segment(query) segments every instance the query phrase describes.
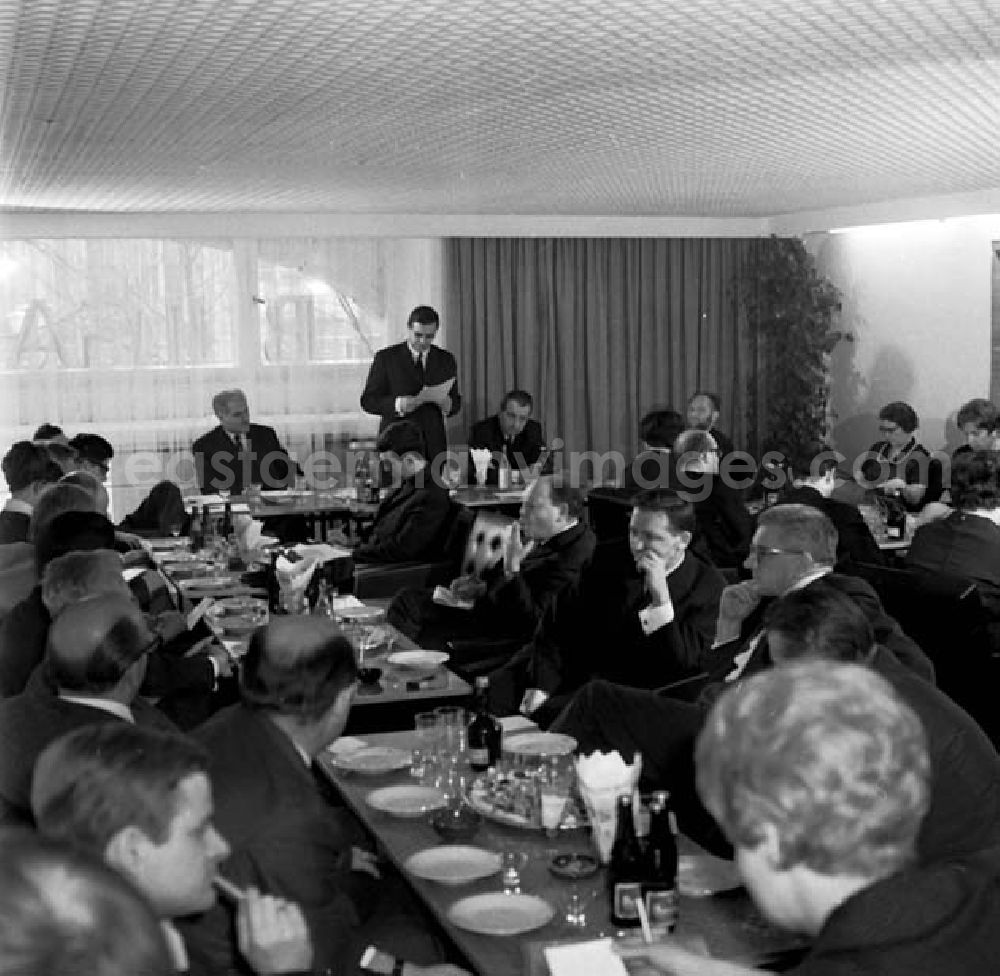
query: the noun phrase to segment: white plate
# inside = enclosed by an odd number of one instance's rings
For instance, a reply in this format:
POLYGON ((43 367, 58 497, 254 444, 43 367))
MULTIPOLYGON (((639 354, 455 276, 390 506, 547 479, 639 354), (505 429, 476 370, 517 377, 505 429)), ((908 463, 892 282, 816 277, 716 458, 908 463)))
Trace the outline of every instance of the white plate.
POLYGON ((219 598, 211 609, 218 608, 223 614, 244 615, 253 610, 262 609, 267 609, 267 600, 246 596, 219 598))
POLYGON ((707 855, 681 855, 678 859, 678 889, 682 895, 693 897, 706 897, 722 891, 732 890, 741 886, 742 882, 734 862, 725 860, 707 855))
POLYGON ((378 775, 406 768, 411 762, 411 752, 389 746, 367 746, 359 749, 332 755, 330 761, 333 766, 341 770, 370 775, 378 775))
POLYGON ((491 876, 500 870, 501 862, 499 854, 477 847, 465 845, 442 845, 414 853, 406 860, 404 867, 414 876, 427 880, 449 885, 465 884, 491 876))
POLYGON ((347 607, 337 612, 340 617, 345 621, 352 622, 357 622, 368 621, 382 618, 386 611, 380 607, 362 605, 358 606, 347 607))
POLYGON ((447 652, 424 650, 411 650, 391 653, 387 658, 388 663, 400 668, 417 671, 429 671, 438 669, 451 657, 447 652))
POLYGON ((366 797, 367 804, 377 810, 399 817, 418 818, 431 811, 443 808, 447 804, 444 795, 437 790, 428 787, 404 785, 387 787, 375 790, 366 797))
POLYGON ((516 935, 537 929, 548 923, 554 915, 554 909, 546 902, 537 896, 522 894, 508 895, 500 892, 471 896, 460 900, 451 906, 447 914, 450 921, 459 928, 481 934, 504 936, 516 935))
POLYGON ((234 574, 229 574, 194 578, 179 581, 178 586, 183 589, 210 590, 225 588, 240 584, 239 576, 234 574))
POLYGON ((547 732, 523 732, 504 737, 503 744, 503 751, 513 754, 534 757, 561 756, 569 755, 577 748, 577 741, 573 737, 564 734, 547 732))

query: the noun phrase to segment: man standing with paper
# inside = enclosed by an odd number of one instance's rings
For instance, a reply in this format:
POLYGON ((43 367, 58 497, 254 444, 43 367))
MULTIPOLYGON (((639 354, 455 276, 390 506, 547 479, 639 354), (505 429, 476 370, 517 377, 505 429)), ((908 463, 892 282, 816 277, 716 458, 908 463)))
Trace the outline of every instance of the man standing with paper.
POLYGON ((439 315, 432 307, 422 305, 412 309, 407 322, 408 336, 406 341, 381 349, 375 355, 360 402, 366 412, 381 416, 380 432, 392 422, 404 416, 419 427, 424 435, 428 461, 433 471, 435 459, 448 449, 444 418, 457 414, 461 405, 461 398, 457 388, 457 364, 452 354, 433 345, 439 326, 439 315))

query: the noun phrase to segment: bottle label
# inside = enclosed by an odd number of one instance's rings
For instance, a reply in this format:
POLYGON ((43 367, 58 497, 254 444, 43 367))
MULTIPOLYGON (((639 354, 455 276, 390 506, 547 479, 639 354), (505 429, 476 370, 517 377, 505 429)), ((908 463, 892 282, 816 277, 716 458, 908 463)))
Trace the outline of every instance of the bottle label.
POLYGON ((639 916, 637 903, 642 900, 642 884, 638 882, 629 882, 625 883, 615 883, 613 891, 613 914, 617 919, 626 920, 637 920, 639 916))
POLYGON ((668 932, 673 931, 677 923, 679 915, 679 898, 676 889, 647 890, 645 898, 646 913, 651 926, 668 932))
POLYGON ((490 760, 490 756, 489 749, 485 746, 481 748, 470 748, 468 754, 470 764, 474 767, 486 768, 489 764, 490 760))

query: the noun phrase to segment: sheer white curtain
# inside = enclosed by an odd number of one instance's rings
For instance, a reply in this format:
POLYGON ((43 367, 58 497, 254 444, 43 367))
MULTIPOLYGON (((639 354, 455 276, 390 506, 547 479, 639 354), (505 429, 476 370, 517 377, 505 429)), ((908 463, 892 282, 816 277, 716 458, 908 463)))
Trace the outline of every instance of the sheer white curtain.
POLYGON ((110 480, 116 519, 122 517, 162 475, 191 488, 190 443, 215 423, 210 401, 216 391, 239 386, 247 392, 253 420, 274 425, 285 445, 301 459, 316 451, 337 451, 349 437, 373 435, 378 419, 361 413, 358 399, 374 350, 402 336, 409 307, 421 303, 441 303, 441 241, 376 238, 311 238, 191 240, 95 239, 0 240, 0 445, 28 437, 43 420, 61 425, 69 435, 86 430, 104 435, 117 450, 110 480))

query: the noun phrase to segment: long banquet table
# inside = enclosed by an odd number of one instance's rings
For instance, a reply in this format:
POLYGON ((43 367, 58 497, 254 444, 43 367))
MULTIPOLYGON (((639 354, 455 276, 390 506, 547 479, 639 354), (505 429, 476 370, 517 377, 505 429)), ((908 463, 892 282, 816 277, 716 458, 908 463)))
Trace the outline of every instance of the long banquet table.
MULTIPOLYGON (((591 879, 575 882, 560 881, 547 868, 555 853, 593 851, 587 829, 563 831, 552 841, 540 831, 520 829, 485 819, 476 835, 466 843, 496 851, 518 849, 528 853, 528 862, 521 874, 521 891, 541 897, 556 909, 554 919, 534 932, 514 937, 479 935, 452 925, 446 914, 454 902, 469 895, 501 890, 499 875, 459 886, 443 885, 409 875, 404 865, 410 854, 444 843, 425 819, 398 818, 369 807, 365 797, 375 788, 414 782, 406 771, 374 776, 342 772, 331 765, 328 756, 321 759, 322 768, 394 866, 399 870, 479 976, 544 976, 546 968, 541 960, 541 945, 569 940, 581 941, 615 933, 609 921, 603 869, 591 879), (585 927, 570 927, 563 920, 563 907, 574 890, 591 898, 585 927)), ((703 937, 712 955, 752 963, 767 959, 795 944, 787 934, 776 931, 759 916, 742 887, 709 897, 682 897, 677 935, 703 937)), ((415 744, 415 732, 396 732, 362 736, 367 743, 409 749, 415 744)), ((681 837, 681 853, 699 853, 695 845, 681 837)))

